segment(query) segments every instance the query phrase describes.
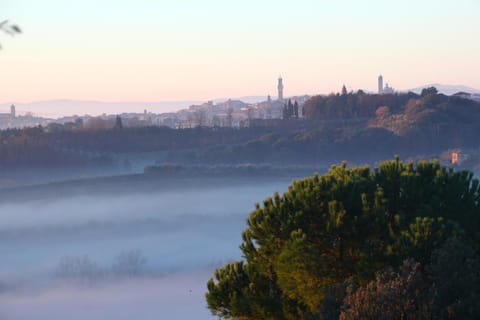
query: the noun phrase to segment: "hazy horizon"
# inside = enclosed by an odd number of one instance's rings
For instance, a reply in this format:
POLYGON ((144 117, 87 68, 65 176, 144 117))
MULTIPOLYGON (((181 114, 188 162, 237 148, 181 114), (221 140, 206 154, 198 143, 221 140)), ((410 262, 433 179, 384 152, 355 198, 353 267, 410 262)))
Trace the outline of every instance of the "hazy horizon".
MULTIPOLYGON (((403 90, 430 83, 461 84, 480 89, 480 63, 476 56, 480 48, 475 33, 480 27, 477 17, 480 3, 472 0, 449 2, 429 1, 372 1, 367 5, 359 1, 323 2, 308 0, 291 3, 272 1, 232 3, 212 0, 200 2, 185 0, 173 3, 164 1, 84 1, 80 3, 52 0, 39 2, 28 0, 4 0, 0 6, 2 17, 20 26, 24 32, 15 38, 0 33, 0 60, 2 93, 0 101, 33 101, 57 99, 111 101, 207 101, 218 97, 277 96, 276 79, 280 74, 284 79, 284 96, 337 92, 344 83, 349 90, 376 91, 376 80, 379 73, 394 89, 403 90)), ((96 110, 84 110, 92 114, 96 110)))
MULTIPOLYGON (((58 118, 72 116, 98 116, 104 114, 143 113, 145 109, 149 112, 160 114, 161 113, 177 112, 183 109, 187 109, 190 105, 201 104, 210 101, 217 103, 221 103, 229 99, 236 100, 240 100, 246 103, 253 103, 267 100, 267 96, 240 96, 242 97, 217 98, 206 100, 182 100, 148 101, 105 101, 65 99, 54 99, 22 102, 12 101, 0 102, 0 113, 8 113, 12 104, 16 105, 17 114, 21 115, 30 112, 37 116, 51 118, 58 118), (89 113, 84 111, 89 109, 89 113)), ((440 92, 449 95, 453 94, 459 91, 464 91, 472 93, 480 93, 479 89, 466 86, 459 84, 447 84, 432 83, 401 90, 397 92, 404 92, 411 91, 419 93, 423 87, 436 86, 440 92)), ((305 95, 326 95, 331 93, 308 93, 305 95)), ((299 94, 293 96, 303 96, 299 94)), ((364 90, 360 87, 359 90, 364 90)))

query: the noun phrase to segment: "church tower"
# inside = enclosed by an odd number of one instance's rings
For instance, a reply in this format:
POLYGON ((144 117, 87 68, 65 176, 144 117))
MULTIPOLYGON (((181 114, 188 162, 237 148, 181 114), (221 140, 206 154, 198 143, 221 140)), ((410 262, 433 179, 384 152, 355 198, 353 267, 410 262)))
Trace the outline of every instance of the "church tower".
POLYGON ((381 74, 378 78, 378 94, 383 94, 383 77, 381 74))
POLYGON ((278 92, 278 99, 279 101, 283 101, 283 81, 281 77, 281 75, 278 79, 278 86, 277 84, 278 92))

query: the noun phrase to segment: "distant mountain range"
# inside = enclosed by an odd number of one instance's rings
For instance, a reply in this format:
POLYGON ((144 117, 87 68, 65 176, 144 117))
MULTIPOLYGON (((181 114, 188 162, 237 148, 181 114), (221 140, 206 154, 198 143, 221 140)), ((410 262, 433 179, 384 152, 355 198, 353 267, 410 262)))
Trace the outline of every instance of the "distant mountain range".
POLYGON ((20 103, 12 102, 0 104, 0 111, 8 112, 12 103, 16 105, 17 114, 22 115, 27 112, 31 112, 35 115, 51 118, 55 118, 63 116, 80 115, 88 114, 93 115, 126 113, 130 112, 135 113, 142 113, 145 109, 149 112, 160 113, 173 111, 185 108, 192 104, 200 103, 202 101, 168 101, 146 102, 109 102, 86 100, 74 100, 62 99, 60 100, 53 100, 37 101, 26 103, 20 103))
POLYGON ((430 87, 434 87, 439 91, 437 92, 442 93, 446 95, 451 95, 459 92, 463 92, 476 94, 480 94, 480 90, 466 86, 462 85, 450 85, 434 83, 407 90, 419 94, 422 90, 422 89, 430 87))

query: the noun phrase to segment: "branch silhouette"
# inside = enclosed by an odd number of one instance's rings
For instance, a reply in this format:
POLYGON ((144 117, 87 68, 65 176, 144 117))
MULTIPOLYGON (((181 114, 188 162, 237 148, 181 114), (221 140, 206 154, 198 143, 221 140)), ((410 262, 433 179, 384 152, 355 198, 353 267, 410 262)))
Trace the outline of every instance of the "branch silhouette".
MULTIPOLYGON (((3 20, 5 21, 0 22, 0 30, 7 34, 11 36, 15 36, 17 34, 23 33, 19 26, 14 24, 10 24, 8 20, 3 20)), ((0 45, 0 49, 2 49, 1 43, 0 45)))

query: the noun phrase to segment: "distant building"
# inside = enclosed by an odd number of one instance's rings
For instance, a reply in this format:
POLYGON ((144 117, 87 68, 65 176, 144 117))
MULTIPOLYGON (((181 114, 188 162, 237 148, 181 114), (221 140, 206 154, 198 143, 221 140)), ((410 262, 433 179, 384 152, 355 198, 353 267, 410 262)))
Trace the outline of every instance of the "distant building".
POLYGON ((15 106, 12 104, 10 108, 10 113, 0 113, 0 117, 1 121, 2 122, 1 127, 5 127, 3 126, 6 125, 6 127, 10 127, 11 121, 16 115, 15 106))
POLYGON ((459 150, 455 151, 454 150, 451 154, 451 164, 460 164, 469 158, 469 154, 463 152, 459 150))
POLYGON ((394 93, 394 89, 388 85, 388 83, 387 82, 384 88, 383 83, 383 77, 381 74, 378 78, 378 94, 392 94, 394 93))
POLYGON ((394 89, 387 84, 389 83, 386 83, 385 87, 383 89, 383 94, 392 94, 394 93, 394 89))
POLYGON ((281 75, 278 79, 278 86, 277 84, 278 92, 278 99, 279 101, 283 101, 283 81, 281 77, 281 75))
POLYGON ((383 77, 381 74, 378 78, 378 94, 383 94, 383 77))

